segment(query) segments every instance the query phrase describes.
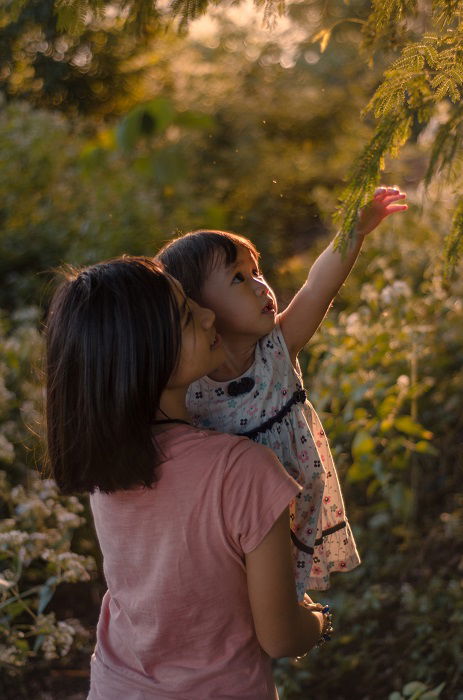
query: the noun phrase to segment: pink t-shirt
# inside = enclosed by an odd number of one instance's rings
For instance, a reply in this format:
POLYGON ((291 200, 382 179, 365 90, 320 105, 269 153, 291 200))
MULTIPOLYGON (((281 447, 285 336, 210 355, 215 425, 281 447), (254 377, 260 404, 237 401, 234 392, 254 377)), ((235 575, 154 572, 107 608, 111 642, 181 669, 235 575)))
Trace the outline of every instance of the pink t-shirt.
POLYGON ((97 631, 97 642, 91 668, 91 687, 88 700, 271 700, 278 697, 272 677, 270 660, 260 647, 255 634, 247 589, 245 555, 258 546, 282 511, 300 490, 269 449, 243 438, 178 425, 167 430, 159 437, 166 459, 158 470, 158 480, 153 489, 137 489, 107 494, 96 492, 90 498, 97 533, 104 559, 104 570, 108 588, 103 600, 97 631))

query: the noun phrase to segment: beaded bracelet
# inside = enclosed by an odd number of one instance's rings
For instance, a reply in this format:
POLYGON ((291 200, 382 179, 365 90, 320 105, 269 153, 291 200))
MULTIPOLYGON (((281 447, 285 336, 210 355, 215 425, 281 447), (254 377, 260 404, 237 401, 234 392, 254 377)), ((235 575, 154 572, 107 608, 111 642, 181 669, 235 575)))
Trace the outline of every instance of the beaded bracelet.
POLYGON ((331 640, 331 635, 334 631, 332 624, 332 613, 330 612, 330 608, 327 604, 323 606, 321 611, 323 615, 324 619, 323 626, 320 638, 315 646, 320 647, 325 643, 331 640))
MULTIPOLYGON (((332 624, 332 614, 329 605, 317 604, 310 603, 310 604, 303 603, 304 607, 312 611, 322 612, 323 616, 323 625, 320 637, 318 641, 315 645, 317 647, 323 646, 326 642, 331 640, 331 635, 334 631, 332 624)), ((301 660, 310 652, 307 652, 300 656, 296 657, 296 660, 301 660)))

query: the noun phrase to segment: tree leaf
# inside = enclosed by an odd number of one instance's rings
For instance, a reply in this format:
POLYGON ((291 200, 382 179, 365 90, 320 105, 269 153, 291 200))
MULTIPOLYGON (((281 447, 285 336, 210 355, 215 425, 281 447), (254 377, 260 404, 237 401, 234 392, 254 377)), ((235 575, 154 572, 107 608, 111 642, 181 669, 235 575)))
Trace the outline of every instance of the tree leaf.
POLYGON ((365 431, 361 430, 356 433, 356 434, 353 440, 352 445, 352 452, 355 459, 359 459, 362 455, 370 454, 374 451, 375 443, 370 434, 365 431))
POLYGON ((409 416, 400 416, 394 419, 394 425, 396 429, 408 435, 424 438, 428 440, 433 437, 433 433, 424 429, 420 424, 415 421, 409 416))
POLYGON ((406 684, 403 689, 403 694, 406 696, 414 696, 418 692, 423 692, 427 690, 427 686, 423 683, 418 681, 413 681, 406 684))

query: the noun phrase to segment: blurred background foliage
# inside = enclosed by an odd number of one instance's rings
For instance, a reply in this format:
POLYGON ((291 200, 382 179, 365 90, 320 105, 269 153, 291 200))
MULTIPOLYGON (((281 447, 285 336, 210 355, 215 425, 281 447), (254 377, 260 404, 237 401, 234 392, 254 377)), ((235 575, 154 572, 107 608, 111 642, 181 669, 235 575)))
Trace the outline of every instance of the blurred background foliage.
MULTIPOLYGON (((463 90, 463 8, 461 0, 372 0, 371 4, 363 0, 313 0, 308 4, 312 15, 310 41, 318 42, 322 53, 332 40, 338 41, 346 26, 354 26, 360 31, 358 49, 369 66, 385 62, 382 80, 374 93, 363 103, 364 113, 375 117, 375 129, 350 169, 335 216, 338 232, 337 244, 343 251, 355 235, 355 225, 359 210, 377 187, 386 155, 395 156, 405 144, 416 139, 417 133, 437 124, 433 131, 430 160, 425 179, 428 184, 436 177, 461 186, 462 132, 463 115, 460 104, 463 90)), ((137 54, 141 36, 146 41, 175 25, 181 32, 189 29, 193 21, 212 8, 230 5, 223 0, 176 0, 166 3, 155 0, 125 0, 121 3, 110 0, 48 0, 44 3, 33 0, 11 0, 0 9, 0 22, 5 28, 4 59, 0 65, 0 84, 2 79, 8 95, 42 93, 46 103, 94 111, 105 103, 117 110, 112 88, 118 88, 122 97, 127 96, 127 79, 137 73, 128 57, 137 54)), ((446 276, 452 273, 463 251, 463 201, 456 186, 452 225, 446 237, 446 276)), ((254 0, 254 6, 261 9, 264 23, 273 28, 283 13, 296 15, 299 27, 307 28, 306 2, 288 3, 283 0, 254 0)), ((236 0, 231 5, 244 7, 243 1, 236 0)))
MULTIPOLYGON (((386 31, 365 43, 365 25, 351 19, 367 18, 368 3, 300 2, 290 4, 271 32, 261 25, 261 18, 250 5, 210 10, 205 18, 191 24, 188 36, 163 28, 154 14, 144 18, 145 33, 135 33, 136 20, 115 11, 85 20, 78 34, 59 27, 51 2, 17 1, 2 7, 0 88, 2 95, 0 118, 0 435, 0 694, 6 698, 86 696, 89 657, 102 590, 101 564, 86 503, 59 497, 51 482, 39 482, 33 471, 42 461, 41 321, 49 296, 53 269, 63 263, 86 264, 126 252, 152 255, 172 235, 199 227, 229 228, 253 238, 263 255, 263 268, 284 304, 303 281, 310 264, 335 232, 330 222, 351 164, 375 135, 375 121, 358 117, 380 84, 388 54, 401 44, 392 14, 386 31)), ((385 160, 382 181, 407 189, 412 206, 405 216, 387 222, 367 240, 359 262, 302 359, 307 388, 326 425, 345 490, 347 504, 364 561, 357 571, 337 578, 327 597, 336 609, 337 634, 329 646, 300 661, 279 661, 274 669, 283 699, 463 698, 461 663, 463 637, 462 476, 463 313, 461 280, 443 278, 443 240, 451 225, 458 179, 433 178, 423 185, 436 135, 454 107, 444 95, 439 113, 413 128, 398 160, 385 160)), ((402 6, 402 29, 411 3, 402 6)))

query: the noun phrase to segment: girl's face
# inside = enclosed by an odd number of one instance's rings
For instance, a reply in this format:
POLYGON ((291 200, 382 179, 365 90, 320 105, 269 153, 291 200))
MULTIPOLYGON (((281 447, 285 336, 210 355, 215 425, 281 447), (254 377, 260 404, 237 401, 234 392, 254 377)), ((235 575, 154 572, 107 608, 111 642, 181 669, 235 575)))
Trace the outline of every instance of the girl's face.
POLYGON ((246 336, 256 341, 270 332, 274 328, 277 309, 277 305, 274 293, 261 274, 257 260, 248 249, 239 246, 236 261, 232 265, 228 266, 220 262, 212 269, 202 288, 202 303, 215 312, 217 330, 226 338, 246 336))
POLYGON ((180 311, 181 333, 181 348, 178 363, 167 385, 169 389, 189 386, 195 380, 217 369, 224 361, 225 357, 220 338, 215 329, 215 315, 213 311, 201 306, 191 299, 186 297, 181 286, 177 281, 172 279, 175 294, 180 311))

